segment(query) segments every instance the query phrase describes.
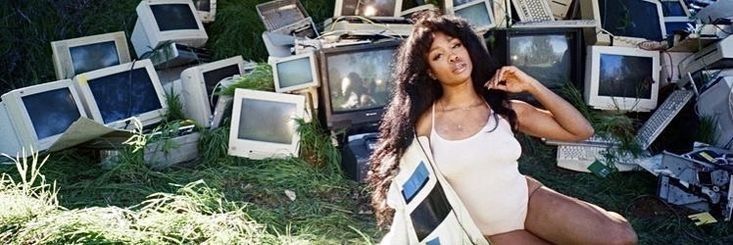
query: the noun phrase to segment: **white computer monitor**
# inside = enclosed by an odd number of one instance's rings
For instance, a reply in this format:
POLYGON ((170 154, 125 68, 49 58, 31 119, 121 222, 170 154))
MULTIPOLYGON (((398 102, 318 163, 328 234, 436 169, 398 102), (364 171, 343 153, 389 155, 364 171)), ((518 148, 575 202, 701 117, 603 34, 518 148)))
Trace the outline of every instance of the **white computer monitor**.
POLYGON ((209 23, 214 22, 216 14, 217 2, 216 0, 198 0, 195 2, 195 6, 198 12, 199 17, 203 23, 209 23))
POLYGON ((145 126, 151 125, 161 121, 168 108, 166 101, 165 93, 152 63, 149 59, 145 59, 80 74, 74 77, 74 83, 81 96, 84 107, 91 119, 112 128, 123 129, 133 129, 134 125, 131 120, 134 116, 145 126))
POLYGON ((230 129, 228 154, 234 156, 238 156, 253 159, 278 158, 298 155, 300 136, 298 132, 298 125, 295 119, 304 117, 305 111, 305 96, 243 89, 242 89, 235 89, 230 129))
POLYGON ((667 35, 662 7, 661 3, 657 0, 580 0, 581 13, 582 19, 595 19, 597 24, 596 28, 585 28, 584 33, 587 43, 598 45, 625 46, 635 46, 642 42, 649 40, 656 41, 661 41, 665 39, 667 35), (613 34, 613 37, 607 33, 606 32, 613 34))
POLYGON ((361 16, 373 18, 388 18, 399 17, 402 6, 402 0, 336 0, 334 11, 334 17, 345 16, 361 16))
POLYGON ((492 8, 489 0, 476 0, 454 7, 454 13, 455 15, 466 19, 473 27, 476 32, 483 33, 496 26, 492 8))
POLYGON ((129 62, 131 61, 130 54, 125 33, 123 32, 116 32, 70 39, 51 42, 53 56, 53 61, 57 79, 71 79, 76 74, 111 66, 129 62))
POLYGON ((274 85, 276 92, 288 92, 307 88, 320 86, 318 67, 318 63, 316 59, 316 55, 312 52, 308 52, 306 53, 300 54, 282 58, 274 57, 270 57, 268 60, 272 68, 274 85))
POLYGON ((167 42, 173 42, 194 47, 201 47, 207 42, 208 38, 199 15, 191 0, 143 0, 137 5, 136 10, 138 17, 131 37, 131 41, 137 57, 140 57, 158 46, 167 42))
POLYGON ((593 108, 605 110, 644 111, 650 111, 656 108, 658 96, 660 67, 659 51, 649 51, 637 48, 627 47, 589 46, 587 53, 584 98, 586 103, 593 108))
POLYGON ((225 79, 237 75, 244 75, 244 62, 241 56, 236 56, 230 58, 217 61, 196 66, 185 69, 180 75, 181 78, 183 106, 187 117, 194 120, 200 125, 207 127, 210 125, 211 117, 219 98, 215 93, 223 86, 219 83, 225 79))
POLYGON ((65 79, 31 86, 10 91, 1 96, 3 105, 0 111, 0 133, 4 136, 0 145, 0 152, 13 156, 19 154, 25 157, 31 155, 31 146, 34 152, 46 150, 68 129, 70 125, 81 117, 88 117, 84 110, 79 94, 70 79, 65 79), (25 155, 21 154, 21 148, 25 148, 25 155))

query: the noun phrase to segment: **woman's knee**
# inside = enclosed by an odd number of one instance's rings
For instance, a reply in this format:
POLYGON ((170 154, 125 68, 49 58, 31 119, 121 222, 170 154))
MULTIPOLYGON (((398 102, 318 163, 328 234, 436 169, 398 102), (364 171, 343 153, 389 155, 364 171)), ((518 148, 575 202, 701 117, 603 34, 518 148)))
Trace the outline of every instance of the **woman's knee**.
POLYGON ((638 244, 638 238, 636 233, 631 225, 624 217, 617 213, 613 212, 608 212, 610 217, 613 217, 608 227, 608 236, 611 240, 612 244, 638 244))

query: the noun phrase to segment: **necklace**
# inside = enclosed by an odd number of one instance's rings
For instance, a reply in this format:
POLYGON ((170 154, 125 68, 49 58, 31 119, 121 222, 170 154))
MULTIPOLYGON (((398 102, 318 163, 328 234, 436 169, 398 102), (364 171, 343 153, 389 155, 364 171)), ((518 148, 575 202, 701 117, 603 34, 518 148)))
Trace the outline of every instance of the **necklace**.
MULTIPOLYGON (((466 112, 473 108, 483 105, 484 105, 484 101, 479 101, 479 102, 465 106, 458 107, 447 109, 443 103, 440 103, 441 109, 441 111, 445 113, 446 112, 457 111, 466 112)), ((449 117, 450 116, 444 114, 445 118, 450 122, 448 123, 454 125, 455 130, 460 131, 458 132, 463 132, 464 128, 462 124, 462 120, 458 120, 460 121, 456 122, 449 117)))

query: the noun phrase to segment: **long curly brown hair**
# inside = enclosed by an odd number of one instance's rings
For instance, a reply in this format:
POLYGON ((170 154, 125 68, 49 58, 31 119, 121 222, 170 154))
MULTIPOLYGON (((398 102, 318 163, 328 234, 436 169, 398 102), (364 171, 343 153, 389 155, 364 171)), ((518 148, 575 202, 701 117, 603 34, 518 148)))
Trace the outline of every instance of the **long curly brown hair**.
POLYGON ((481 38, 473 31, 468 23, 463 19, 451 16, 441 15, 434 11, 429 11, 417 17, 411 34, 401 45, 398 52, 393 75, 396 84, 392 100, 388 106, 380 125, 379 132, 380 142, 370 159, 370 169, 368 179, 369 185, 372 191, 372 203, 379 226, 384 227, 391 223, 394 210, 388 207, 386 203, 387 193, 393 178, 399 170, 399 160, 415 136, 415 126, 419 117, 428 110, 435 101, 442 96, 443 92, 440 82, 427 76, 429 67, 427 56, 430 47, 433 41, 432 33, 441 32, 452 37, 459 39, 468 51, 473 67, 471 75, 474 90, 487 102, 494 111, 508 120, 514 129, 516 125, 516 115, 509 105, 506 92, 497 90, 488 90, 482 85, 494 75, 499 66, 488 52, 481 38))

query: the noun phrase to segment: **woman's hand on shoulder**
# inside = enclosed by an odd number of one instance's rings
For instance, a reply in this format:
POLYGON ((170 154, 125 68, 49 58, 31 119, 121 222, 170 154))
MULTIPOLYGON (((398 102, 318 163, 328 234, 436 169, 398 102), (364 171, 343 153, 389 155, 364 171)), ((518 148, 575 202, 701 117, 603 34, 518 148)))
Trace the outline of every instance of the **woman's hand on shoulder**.
POLYGON ((497 70, 495 74, 489 81, 483 85, 489 89, 494 89, 506 91, 511 93, 530 92, 534 89, 534 86, 541 85, 537 80, 522 71, 514 66, 504 66, 497 70))

